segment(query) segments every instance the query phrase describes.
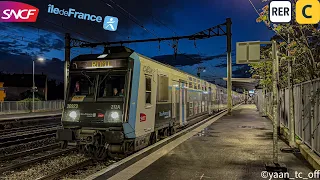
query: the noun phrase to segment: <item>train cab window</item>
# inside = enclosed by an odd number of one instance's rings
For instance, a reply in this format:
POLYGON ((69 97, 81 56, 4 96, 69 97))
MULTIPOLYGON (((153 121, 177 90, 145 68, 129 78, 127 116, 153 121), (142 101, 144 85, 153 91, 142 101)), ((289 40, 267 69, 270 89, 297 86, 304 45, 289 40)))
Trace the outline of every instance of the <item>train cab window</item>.
POLYGON ((113 100, 117 101, 117 100, 121 101, 125 95, 125 82, 126 76, 125 72, 113 72, 109 73, 103 73, 99 74, 98 87, 97 101, 104 101, 113 100))
POLYGON ((95 74, 78 73, 76 74, 70 73, 69 95, 69 100, 72 100, 74 96, 84 96, 84 101, 94 101, 95 95, 95 88, 97 75, 95 74))
POLYGON ((146 75, 145 78, 145 103, 150 105, 151 103, 151 99, 152 95, 151 97, 152 89, 152 77, 148 75, 146 75))

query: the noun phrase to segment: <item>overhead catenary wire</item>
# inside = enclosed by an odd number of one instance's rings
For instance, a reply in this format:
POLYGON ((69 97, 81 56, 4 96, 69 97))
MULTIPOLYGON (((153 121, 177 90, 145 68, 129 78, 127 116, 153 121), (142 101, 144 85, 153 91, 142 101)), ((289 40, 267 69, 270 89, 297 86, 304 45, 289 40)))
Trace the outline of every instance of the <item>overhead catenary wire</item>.
MULTIPOLYGON (((287 43, 285 44, 288 44, 287 40, 277 32, 274 28, 267 24, 267 22, 263 20, 266 25, 271 29, 280 37, 281 37, 281 39, 285 42, 287 43)), ((256 12, 259 16, 261 19, 262 16, 261 15, 256 8, 254 4, 253 4, 251 0, 248 0, 256 12)))
MULTIPOLYGON (((146 28, 137 18, 122 7, 118 4, 113 1, 114 0, 108 0, 111 2, 123 11, 128 15, 127 18, 133 22, 141 28, 145 30, 147 32, 158 38, 160 37, 155 33, 154 33, 146 28)), ((116 9, 111 5, 103 0, 99 0, 103 2, 108 6, 117 11, 123 15, 125 15, 124 13, 116 9)), ((186 57, 187 58, 192 59, 190 60, 195 60, 195 59, 186 55, 182 53, 178 50, 176 51, 180 53, 179 54, 186 57)), ((172 47, 175 45, 173 44, 168 43, 169 46, 172 47)))

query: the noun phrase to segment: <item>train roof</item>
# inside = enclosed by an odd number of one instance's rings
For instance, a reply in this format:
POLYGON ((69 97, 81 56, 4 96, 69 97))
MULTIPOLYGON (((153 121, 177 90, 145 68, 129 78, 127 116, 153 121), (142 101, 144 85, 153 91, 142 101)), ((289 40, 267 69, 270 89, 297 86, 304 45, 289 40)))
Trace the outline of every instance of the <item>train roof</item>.
POLYGON ((211 83, 196 76, 176 68, 170 65, 166 64, 160 62, 140 54, 131 49, 124 46, 113 46, 111 47, 105 47, 103 54, 86 54, 80 55, 72 59, 71 61, 79 61, 98 60, 118 59, 125 59, 130 57, 134 52, 143 57, 149 60, 157 63, 175 70, 186 74, 191 77, 194 78, 204 81, 210 84, 214 84, 214 85, 218 86, 217 84, 211 83))
POLYGON ((134 51, 131 49, 127 48, 123 46, 117 46, 115 47, 109 47, 108 49, 106 48, 103 53, 104 54, 86 54, 80 55, 72 59, 72 61, 81 61, 96 60, 100 60, 117 59, 125 59, 130 57, 130 56, 134 51))

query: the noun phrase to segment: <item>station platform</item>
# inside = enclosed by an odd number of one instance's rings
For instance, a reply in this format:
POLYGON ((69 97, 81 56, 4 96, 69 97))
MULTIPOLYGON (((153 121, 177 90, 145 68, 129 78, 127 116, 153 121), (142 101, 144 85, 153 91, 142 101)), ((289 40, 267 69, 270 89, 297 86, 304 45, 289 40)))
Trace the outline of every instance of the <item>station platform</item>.
MULTIPOLYGON (((208 179, 217 180, 247 180, 270 179, 269 175, 262 175, 265 170, 265 164, 272 162, 273 143, 272 138, 272 123, 270 120, 260 116, 255 105, 242 105, 233 110, 232 115, 226 115, 214 118, 206 123, 196 128, 184 135, 165 145, 156 151, 150 154, 114 175, 108 179, 115 180, 123 179, 140 180, 146 179, 161 180, 165 179, 168 180, 188 180, 197 179, 204 180, 208 179)), ((299 153, 287 153, 279 151, 279 162, 285 164, 291 179, 300 179, 295 177, 295 173, 300 173, 300 177, 308 178, 308 173, 315 171, 299 153)), ((279 139, 279 148, 290 147, 284 142, 279 139)), ((94 179, 105 179, 102 175, 94 179)), ((282 179, 280 178, 270 178, 273 179, 282 179)))
POLYGON ((0 114, 0 121, 11 120, 19 119, 32 118, 44 117, 51 116, 55 116, 60 115, 62 114, 62 110, 56 110, 54 111, 38 112, 23 113, 13 114, 0 114))

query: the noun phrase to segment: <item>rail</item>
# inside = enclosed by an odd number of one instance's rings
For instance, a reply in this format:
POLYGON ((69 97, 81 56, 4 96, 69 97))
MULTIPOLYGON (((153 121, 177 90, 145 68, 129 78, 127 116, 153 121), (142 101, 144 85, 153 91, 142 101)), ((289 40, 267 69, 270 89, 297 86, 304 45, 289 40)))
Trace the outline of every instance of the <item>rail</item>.
MULTIPOLYGON (((295 130, 295 135, 314 152, 320 156, 320 79, 316 79, 314 80, 294 85, 293 90, 293 98, 295 130)), ((290 125, 289 114, 289 89, 288 88, 284 89, 281 89, 279 93, 279 119, 281 124, 285 127, 289 129, 290 125)), ((257 93, 256 103, 258 108, 260 112, 263 112, 264 107, 263 107, 266 102, 266 114, 273 118, 273 113, 272 109, 273 105, 272 97, 272 93, 267 93, 266 97, 264 100, 262 90, 258 90, 257 93)))
MULTIPOLYGON (((8 114, 23 113, 27 113, 32 111, 32 100, 31 102, 29 101, 2 101, 4 102, 0 102, 0 115, 3 114, 8 114)), ((36 113, 37 112, 50 111, 54 111, 62 109, 64 104, 64 101, 60 100, 55 100, 57 101, 35 101, 34 108, 36 113)))

